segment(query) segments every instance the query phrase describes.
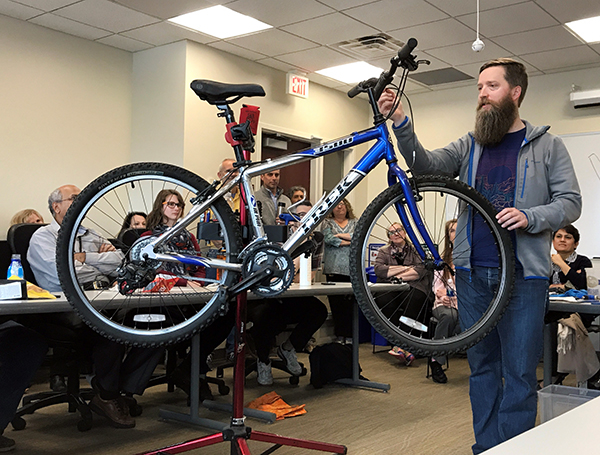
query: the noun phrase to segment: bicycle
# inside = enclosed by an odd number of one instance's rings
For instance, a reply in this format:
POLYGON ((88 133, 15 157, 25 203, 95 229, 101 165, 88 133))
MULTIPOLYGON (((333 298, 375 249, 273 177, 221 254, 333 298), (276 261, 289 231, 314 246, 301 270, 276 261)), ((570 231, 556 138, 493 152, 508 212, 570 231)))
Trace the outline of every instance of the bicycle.
POLYGON ((250 290, 261 297, 273 297, 284 292, 292 282, 294 274, 293 259, 311 249, 310 235, 339 202, 383 159, 388 165, 388 187, 368 205, 357 224, 350 250, 350 272, 354 293, 363 312, 375 329, 389 341, 423 355, 435 355, 462 350, 476 343, 496 325, 509 300, 514 276, 514 255, 509 233, 497 224, 493 206, 471 187, 449 177, 429 175, 409 177, 398 165, 384 117, 379 111, 377 101, 383 90, 391 83, 398 68, 402 69, 397 91, 400 98, 409 72, 417 69, 420 63, 412 53, 418 43, 412 37, 390 62, 390 69, 380 76, 360 83, 347 93, 351 97, 365 92, 373 113, 373 126, 321 145, 275 159, 257 162, 244 159, 244 150, 253 152, 258 110, 244 105, 239 124, 230 106, 244 97, 266 96, 263 87, 253 84, 227 84, 204 80, 193 80, 191 87, 200 99, 216 106, 227 125, 226 139, 235 151, 237 177, 232 173, 211 184, 189 171, 172 165, 157 163, 135 163, 112 170, 90 183, 74 201, 63 221, 58 240, 57 267, 65 295, 82 318, 98 332, 117 341, 143 346, 155 346, 178 342, 193 335, 226 311, 230 300, 242 291, 250 290), (455 265, 467 259, 472 225, 476 219, 480 235, 483 231, 491 242, 490 251, 497 263, 499 279, 496 293, 489 302, 481 302, 484 308, 477 322, 453 337, 433 339, 429 325, 433 295, 430 284, 426 300, 407 317, 402 314, 415 292, 411 283, 401 283, 373 284, 372 264, 378 247, 386 244, 388 229, 396 223, 401 224, 420 258, 418 266, 426 281, 446 270, 448 294, 459 297, 470 284, 466 282, 454 282, 454 270, 443 260, 444 224, 449 219, 458 219, 453 255, 455 265), (376 142, 330 193, 324 195, 298 224, 298 228, 281 246, 267 241, 251 185, 251 179, 269 171, 319 157, 370 141, 376 142), (163 234, 142 236, 126 251, 124 262, 108 274, 117 280, 118 290, 85 290, 77 275, 76 253, 78 231, 109 238, 117 232, 126 211, 147 211, 157 192, 165 188, 177 189, 191 205, 189 212, 163 234), (188 286, 157 293, 143 291, 159 273, 164 262, 205 268, 207 276, 199 278, 183 273, 188 286), (248 245, 243 246, 240 226, 224 197, 235 186, 239 186, 249 219, 248 245), (173 251, 168 242, 184 230, 197 233, 202 245, 199 252, 173 251), (224 258, 211 257, 218 246, 224 258))

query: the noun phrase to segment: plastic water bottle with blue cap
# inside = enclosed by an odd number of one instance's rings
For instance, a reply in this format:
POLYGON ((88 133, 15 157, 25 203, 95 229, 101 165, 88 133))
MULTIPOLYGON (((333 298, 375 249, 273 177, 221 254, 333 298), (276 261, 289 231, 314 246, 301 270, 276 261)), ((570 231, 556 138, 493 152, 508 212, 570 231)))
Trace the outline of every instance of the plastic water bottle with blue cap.
POLYGON ((23 280, 24 278, 24 273, 23 268, 21 262, 21 258, 20 254, 13 254, 11 258, 11 262, 7 272, 7 279, 18 280, 16 279, 23 280))

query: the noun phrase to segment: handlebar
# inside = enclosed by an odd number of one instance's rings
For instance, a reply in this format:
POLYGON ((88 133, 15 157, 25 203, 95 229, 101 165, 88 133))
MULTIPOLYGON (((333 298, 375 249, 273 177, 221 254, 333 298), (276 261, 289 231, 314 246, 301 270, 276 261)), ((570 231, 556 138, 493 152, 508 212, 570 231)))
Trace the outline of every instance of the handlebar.
POLYGON ((361 82, 348 91, 348 95, 351 99, 361 93, 366 92, 369 88, 373 88, 374 99, 378 100, 386 86, 393 81, 393 77, 398 67, 401 66, 411 71, 417 70, 418 64, 410 53, 416 48, 418 41, 414 38, 410 38, 398 52, 399 53, 390 60, 391 66, 389 71, 384 71, 379 78, 373 78, 361 82))

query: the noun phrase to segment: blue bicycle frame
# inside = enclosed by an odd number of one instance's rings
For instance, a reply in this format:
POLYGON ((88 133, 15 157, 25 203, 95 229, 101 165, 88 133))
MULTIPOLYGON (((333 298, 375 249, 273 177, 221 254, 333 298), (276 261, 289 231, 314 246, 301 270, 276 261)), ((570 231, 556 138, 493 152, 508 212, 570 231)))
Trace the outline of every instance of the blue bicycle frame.
MULTIPOLYGON (((255 236, 249 246, 267 240, 251 185, 251 179, 267 172, 317 158, 346 149, 352 146, 375 140, 376 142, 329 194, 323 196, 313 207, 302 220, 298 228, 281 247, 289 253, 303 241, 348 193, 361 182, 364 177, 384 159, 388 165, 388 184, 392 186, 399 181, 404 193, 404 201, 419 233, 429 250, 436 266, 443 262, 425 227, 419 212, 410 182, 406 174, 397 164, 397 159, 385 122, 360 132, 355 132, 348 136, 325 143, 319 146, 277 158, 240 167, 238 176, 223 184, 215 193, 205 200, 193 206, 189 213, 168 230, 145 247, 142 253, 147 254, 150 259, 237 271, 241 271, 241 264, 234 264, 223 260, 180 254, 169 254, 155 253, 155 248, 166 242, 191 223, 201 214, 208 210, 212 202, 224 196, 236 185, 241 185, 244 194, 248 196, 249 217, 255 236)), ((408 236, 422 259, 426 259, 426 254, 412 227, 404 204, 397 202, 395 207, 408 236)))

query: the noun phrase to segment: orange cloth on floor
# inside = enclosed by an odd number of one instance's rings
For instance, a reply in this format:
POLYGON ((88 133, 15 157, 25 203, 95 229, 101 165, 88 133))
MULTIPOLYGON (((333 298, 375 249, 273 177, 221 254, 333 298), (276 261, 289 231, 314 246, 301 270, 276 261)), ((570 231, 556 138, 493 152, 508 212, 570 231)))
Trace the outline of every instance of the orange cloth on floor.
POLYGON ((306 413, 305 404, 294 406, 289 405, 283 401, 282 397, 273 391, 266 394, 250 402, 246 407, 263 411, 274 413, 277 420, 281 420, 287 417, 291 417, 301 415, 306 413))

